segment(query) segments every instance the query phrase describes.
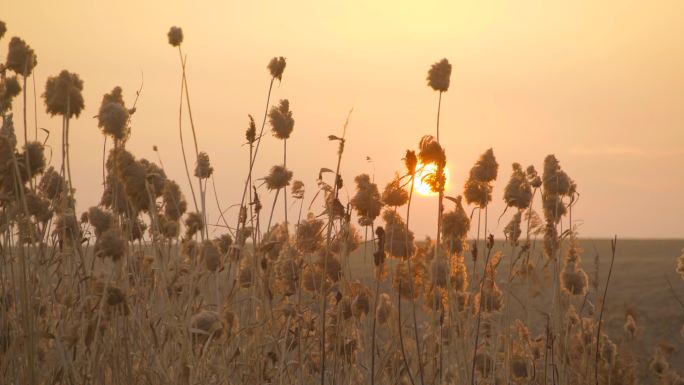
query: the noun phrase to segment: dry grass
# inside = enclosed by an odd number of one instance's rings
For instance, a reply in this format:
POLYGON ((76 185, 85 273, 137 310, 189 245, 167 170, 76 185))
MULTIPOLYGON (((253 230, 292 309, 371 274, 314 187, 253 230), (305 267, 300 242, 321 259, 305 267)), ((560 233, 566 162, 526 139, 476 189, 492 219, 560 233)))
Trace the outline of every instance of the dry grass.
POLYGON ((17 135, 11 105, 21 91, 16 76, 29 77, 36 55, 23 41, 12 40, 9 63, 0 68, 0 238, 0 378, 7 384, 363 384, 666 384, 682 384, 684 310, 680 263, 676 263, 682 241, 618 241, 610 290, 606 290, 611 253, 609 241, 580 240, 571 217, 579 188, 551 154, 540 164, 541 174, 516 163, 505 193, 494 192, 491 183, 501 172, 492 148, 483 153, 464 182, 464 198, 444 196, 446 153, 438 141, 442 94, 448 91, 451 66, 445 58, 428 70, 428 85, 438 92, 436 137, 423 136, 415 150, 406 151, 405 165, 386 165, 401 170, 393 180, 377 185, 364 173, 353 178, 339 175, 346 144, 346 128, 329 136, 330 154, 336 156, 336 168, 321 167, 317 188, 306 191, 287 168, 287 139, 296 125, 287 99, 271 107, 271 87, 285 75, 285 58, 275 58, 267 65, 271 79, 261 130, 252 117, 246 133, 249 161, 238 216, 218 218, 225 233, 211 240, 208 233, 207 182, 221 171, 198 146, 201 133, 192 122, 180 27, 169 30, 169 43, 180 51, 180 118, 185 110, 190 115, 194 151, 184 155, 194 211, 163 165, 138 158, 125 148, 135 107, 127 107, 119 87, 103 97, 97 121, 111 147, 103 153, 105 187, 100 205, 76 213, 69 163, 69 121, 83 109, 81 78, 66 71, 49 79, 44 97, 48 112, 62 118, 62 166, 46 165, 42 143, 29 141, 24 109, 23 140, 17 135), (437 240, 414 240, 410 219, 413 184, 425 182, 437 195, 437 240), (283 164, 274 166, 263 187, 252 172, 267 121, 275 137, 283 141, 283 164), (500 234, 491 234, 489 202, 504 198, 512 220, 500 234), (296 223, 271 223, 281 193, 287 219, 288 197, 299 214, 296 223), (356 192, 350 202, 341 201, 338 192, 344 180, 356 182, 356 192), (265 188, 277 191, 266 212, 259 197, 265 188), (422 181, 415 180, 426 163, 435 167, 422 181), (189 175, 193 152, 195 180, 189 175), (372 238, 361 243, 362 230, 372 238))

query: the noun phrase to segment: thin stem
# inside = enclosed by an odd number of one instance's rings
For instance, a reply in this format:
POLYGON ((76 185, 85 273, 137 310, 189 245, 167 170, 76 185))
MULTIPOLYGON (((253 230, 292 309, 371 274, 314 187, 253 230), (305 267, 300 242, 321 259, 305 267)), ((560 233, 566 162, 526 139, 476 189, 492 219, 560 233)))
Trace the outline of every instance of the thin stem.
MULTIPOLYGON (((416 310, 415 307, 413 281, 409 278, 409 288, 412 300, 412 309, 414 332, 416 344, 417 356, 419 367, 419 372, 421 383, 423 385, 424 383, 424 370, 421 357, 420 340, 418 331, 416 310)), ((411 187, 409 193, 409 199, 407 203, 406 225, 405 240, 405 247, 408 255, 409 245, 409 240, 408 236, 409 232, 410 215, 410 211, 413 193, 415 185, 415 175, 411 175, 411 187)), ((407 263, 408 273, 409 277, 412 277, 410 256, 408 256, 407 263)), ((408 367, 407 370, 411 371, 408 367)))
POLYGON ((597 337, 595 359, 595 381, 596 385, 600 384, 599 383, 598 370, 599 348, 603 315, 605 307, 607 293, 610 280, 612 274, 614 259, 615 259, 617 242, 617 235, 611 242, 611 246, 612 256, 605 288, 603 294, 601 310, 599 316, 597 331, 597 337))
POLYGON ((182 115, 183 97, 183 93, 185 85, 184 76, 185 68, 185 64, 181 55, 181 62, 182 70, 183 74, 181 82, 181 95, 179 105, 179 114, 178 121, 182 155, 185 169, 193 200, 194 205, 196 211, 199 211, 199 207, 197 201, 193 185, 189 170, 186 153, 184 146, 184 141, 182 131, 182 115))
POLYGON ((436 130, 436 134, 437 142, 439 142, 439 136, 440 138, 439 131, 440 117, 441 107, 442 91, 439 92, 438 107, 437 113, 436 130))

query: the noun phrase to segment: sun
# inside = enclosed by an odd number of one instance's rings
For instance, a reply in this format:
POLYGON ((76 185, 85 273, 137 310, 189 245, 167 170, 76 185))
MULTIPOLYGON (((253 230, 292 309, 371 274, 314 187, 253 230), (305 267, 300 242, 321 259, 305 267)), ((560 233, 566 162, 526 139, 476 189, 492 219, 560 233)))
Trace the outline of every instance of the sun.
MULTIPOLYGON (((432 191, 430 186, 425 182, 425 177, 436 172, 437 168, 436 164, 432 163, 425 165, 419 163, 416 168, 418 171, 416 172, 414 189, 421 195, 428 196, 437 195, 437 193, 432 191)), ((445 190, 449 182, 449 171, 447 167, 445 167, 444 172, 446 181, 445 186, 445 190)))

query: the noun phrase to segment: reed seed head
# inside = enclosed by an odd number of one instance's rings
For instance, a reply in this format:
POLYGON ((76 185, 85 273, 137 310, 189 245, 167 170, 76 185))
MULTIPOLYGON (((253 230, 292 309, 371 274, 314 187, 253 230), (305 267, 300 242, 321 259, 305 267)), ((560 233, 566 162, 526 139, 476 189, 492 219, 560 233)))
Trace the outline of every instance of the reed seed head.
POLYGON ((280 56, 281 57, 273 57, 270 61, 267 67, 272 77, 281 81, 284 70, 286 66, 286 61, 284 57, 280 56))
POLYGON ((266 185, 269 190, 277 190, 285 187, 289 185, 293 175, 292 171, 291 171, 280 165, 276 165, 271 168, 269 175, 264 178, 266 185))
POLYGON ((428 85, 436 91, 445 92, 448 90, 450 83, 450 77, 452 69, 451 65, 446 58, 445 58, 432 65, 428 72, 427 81, 428 81, 428 85))
POLYGON ((399 207, 404 205, 408 202, 409 196, 408 191, 401 186, 401 180, 398 174, 396 174, 394 179, 386 185, 382 195, 382 202, 387 206, 399 207))
POLYGON ((294 120, 292 116, 292 111, 290 111, 289 101, 286 99, 281 99, 278 106, 273 106, 268 115, 270 124, 272 129, 272 133, 276 138, 284 140, 289 138, 294 128, 294 120))
POLYGON ((181 28, 180 27, 172 26, 169 30, 167 34, 169 44, 175 47, 180 46, 183 41, 183 32, 181 28))
POLYGON ((13 71, 18 75, 29 76, 37 64, 37 57, 34 51, 25 41, 18 37, 12 37, 9 44, 7 57, 5 67, 13 71))
POLYGON ((373 222, 380 212, 383 206, 379 192, 376 184, 371 182, 370 176, 367 174, 361 174, 354 178, 357 186, 357 191, 355 195, 351 200, 351 204, 355 209, 359 218, 359 222, 363 221, 364 223, 373 222))
POLYGON ((83 82, 77 74, 62 70, 59 75, 49 77, 46 83, 45 91, 42 95, 46 105, 46 112, 52 116, 57 115, 61 115, 69 118, 74 117, 78 117, 84 108, 84 101, 82 93, 83 89, 83 82))
POLYGON ((210 161, 208 154, 204 152, 200 152, 198 155, 194 175, 201 179, 208 179, 212 175, 214 170, 211 166, 210 161))

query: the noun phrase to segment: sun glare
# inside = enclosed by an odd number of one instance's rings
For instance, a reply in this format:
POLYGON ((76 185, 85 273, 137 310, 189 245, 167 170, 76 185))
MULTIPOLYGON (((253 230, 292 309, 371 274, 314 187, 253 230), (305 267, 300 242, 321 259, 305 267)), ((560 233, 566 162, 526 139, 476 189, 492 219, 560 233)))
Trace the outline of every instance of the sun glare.
MULTIPOLYGON (((418 163, 417 168, 416 177, 414 189, 421 195, 427 196, 436 195, 438 194, 432 191, 430 186, 426 182, 426 177, 436 172, 437 166, 432 163, 425 165, 418 163)), ((445 186, 448 186, 449 180, 449 170, 445 166, 445 175, 446 181, 445 186)))

